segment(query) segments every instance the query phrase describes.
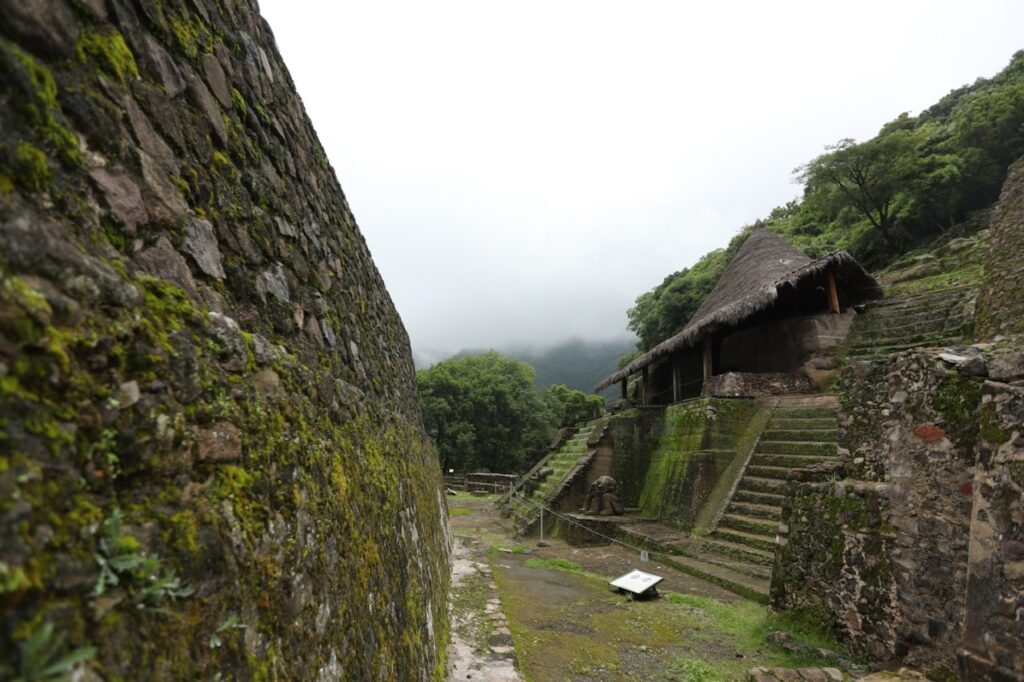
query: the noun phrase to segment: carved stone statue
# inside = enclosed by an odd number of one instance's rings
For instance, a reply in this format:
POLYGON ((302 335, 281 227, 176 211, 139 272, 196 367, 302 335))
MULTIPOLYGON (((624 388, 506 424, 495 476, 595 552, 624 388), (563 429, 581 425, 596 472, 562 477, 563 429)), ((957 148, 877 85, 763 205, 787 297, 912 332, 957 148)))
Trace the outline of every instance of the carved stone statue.
POLYGON ((624 510, 617 494, 617 483, 614 478, 606 475, 598 478, 591 484, 585 498, 584 504, 579 512, 604 516, 613 515, 622 515, 624 510))

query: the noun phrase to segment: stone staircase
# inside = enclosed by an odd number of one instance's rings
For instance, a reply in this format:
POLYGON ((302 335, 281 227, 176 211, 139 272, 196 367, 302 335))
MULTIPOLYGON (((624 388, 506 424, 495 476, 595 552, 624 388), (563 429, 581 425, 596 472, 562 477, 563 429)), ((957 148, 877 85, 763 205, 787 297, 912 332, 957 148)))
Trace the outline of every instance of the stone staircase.
POLYGON ((563 489, 589 461, 585 456, 591 448, 588 443, 604 429, 606 422, 600 419, 588 422, 577 428, 575 432, 556 449, 550 453, 528 472, 515 486, 516 495, 509 500, 509 507, 517 530, 523 534, 529 533, 540 516, 540 505, 551 507, 563 489))
POLYGON ((763 601, 767 600, 785 485, 793 470, 835 459, 837 451, 837 404, 834 396, 822 395, 779 399, 744 471, 714 531, 688 547, 681 568, 744 595, 763 601))
POLYGON ((963 344, 970 338, 977 289, 969 285, 961 285, 909 295, 893 292, 884 300, 870 305, 864 314, 858 317, 851 335, 847 356, 850 361, 878 359, 891 353, 922 346, 942 346, 963 344))

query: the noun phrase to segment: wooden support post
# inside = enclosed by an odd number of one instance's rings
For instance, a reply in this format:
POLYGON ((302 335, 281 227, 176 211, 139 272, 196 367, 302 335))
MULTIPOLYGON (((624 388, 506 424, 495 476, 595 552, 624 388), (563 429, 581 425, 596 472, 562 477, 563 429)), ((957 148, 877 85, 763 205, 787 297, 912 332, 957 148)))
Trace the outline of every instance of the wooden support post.
POLYGON ((641 406, 647 406, 647 392, 648 370, 647 366, 642 368, 641 389, 641 406))
POLYGON ((679 363, 679 359, 678 355, 673 355, 671 360, 672 382, 672 403, 679 402, 680 398, 679 363))
POLYGON ((621 379, 621 399, 625 402, 628 398, 628 377, 621 379))
POLYGON ((840 309, 839 302, 836 279, 834 270, 830 269, 827 274, 828 301, 830 311, 836 314, 840 313, 840 309))
POLYGON ((709 379, 712 375, 713 371, 712 344, 711 337, 706 337, 703 342, 702 356, 703 378, 705 380, 709 379))

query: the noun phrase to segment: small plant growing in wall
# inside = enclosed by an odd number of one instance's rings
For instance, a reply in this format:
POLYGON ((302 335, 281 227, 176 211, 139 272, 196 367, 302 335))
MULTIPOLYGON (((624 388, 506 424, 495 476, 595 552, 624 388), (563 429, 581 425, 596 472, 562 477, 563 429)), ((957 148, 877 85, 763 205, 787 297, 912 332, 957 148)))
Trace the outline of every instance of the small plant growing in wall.
POLYGON ((100 551, 94 555, 101 572, 93 591, 94 596, 102 596, 111 588, 122 585, 133 593, 133 600, 137 607, 161 610, 158 606, 165 599, 173 600, 190 596, 194 590, 183 585, 175 573, 162 567, 159 556, 147 556, 140 552, 140 544, 134 537, 121 533, 121 511, 116 507, 103 523, 103 534, 100 539, 100 551))
MULTIPOLYGON (((86 456, 91 460, 98 459, 99 470, 112 480, 116 478, 120 472, 120 461, 116 453, 116 431, 112 429, 105 429, 97 441, 89 445, 86 456)), ((110 399, 111 407, 117 407, 117 400, 110 399)))
POLYGON ((64 645, 66 637, 63 632, 54 636, 52 623, 44 622, 20 645, 19 674, 13 682, 32 682, 64 679, 75 665, 91 658, 95 655, 95 647, 81 647, 62 657, 58 655, 64 645))
POLYGON ((226 634, 232 630, 244 630, 247 626, 240 622, 237 614, 231 613, 210 637, 209 642, 209 648, 214 649, 219 648, 223 644, 221 636, 226 634))

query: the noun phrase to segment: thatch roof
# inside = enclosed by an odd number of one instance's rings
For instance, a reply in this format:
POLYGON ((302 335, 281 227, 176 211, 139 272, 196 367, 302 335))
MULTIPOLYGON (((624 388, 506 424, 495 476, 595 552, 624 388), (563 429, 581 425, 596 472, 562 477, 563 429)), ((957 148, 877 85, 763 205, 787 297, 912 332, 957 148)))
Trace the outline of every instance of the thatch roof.
POLYGON ((717 284, 683 330, 659 344, 598 384, 595 390, 599 391, 637 372, 656 361, 673 353, 695 345, 706 336, 723 329, 737 326, 755 314, 770 307, 778 298, 780 290, 786 286, 797 286, 802 281, 834 267, 851 298, 862 300, 880 296, 881 290, 876 280, 860 266, 847 251, 836 251, 814 260, 759 224, 745 241, 722 274, 717 284))

